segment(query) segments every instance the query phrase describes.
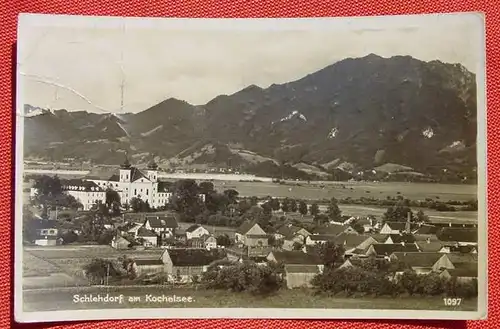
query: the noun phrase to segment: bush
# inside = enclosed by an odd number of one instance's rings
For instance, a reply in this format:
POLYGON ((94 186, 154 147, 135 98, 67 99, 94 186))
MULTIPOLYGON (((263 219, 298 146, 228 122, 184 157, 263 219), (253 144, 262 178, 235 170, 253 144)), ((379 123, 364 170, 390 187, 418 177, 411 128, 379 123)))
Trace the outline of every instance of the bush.
POLYGON ((280 289, 283 285, 283 281, 282 274, 278 267, 268 266, 260 266, 250 262, 221 266, 215 265, 210 267, 202 276, 201 281, 210 289, 224 289, 236 292, 241 292, 246 291, 258 295, 268 295, 280 289))
POLYGON ((336 269, 330 268, 326 268, 324 272, 318 275, 313 279, 312 283, 319 291, 328 292, 335 294, 343 293, 348 296, 357 293, 380 296, 383 295, 395 295, 398 291, 398 287, 390 281, 381 273, 374 271, 365 270, 361 268, 354 267, 352 268, 340 268, 336 269))

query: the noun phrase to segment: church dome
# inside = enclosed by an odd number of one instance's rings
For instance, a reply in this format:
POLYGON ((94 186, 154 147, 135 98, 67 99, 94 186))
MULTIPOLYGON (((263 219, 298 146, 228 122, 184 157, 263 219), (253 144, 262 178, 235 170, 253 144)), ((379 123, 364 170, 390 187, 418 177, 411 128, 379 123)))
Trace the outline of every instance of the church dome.
POLYGON ((156 170, 158 167, 157 163, 156 163, 153 158, 148 164, 147 167, 148 165, 148 169, 151 169, 156 170))
POLYGON ((123 164, 121 164, 121 168, 125 169, 129 169, 131 166, 131 165, 127 156, 126 155, 125 160, 123 164))

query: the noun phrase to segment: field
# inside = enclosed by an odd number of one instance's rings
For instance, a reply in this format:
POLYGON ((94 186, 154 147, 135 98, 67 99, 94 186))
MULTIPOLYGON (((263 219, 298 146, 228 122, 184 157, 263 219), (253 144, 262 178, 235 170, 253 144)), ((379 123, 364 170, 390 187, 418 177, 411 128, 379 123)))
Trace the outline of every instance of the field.
POLYGON ((241 196, 249 196, 265 197, 270 196, 283 198, 286 197, 298 199, 315 200, 328 199, 335 197, 339 199, 349 197, 356 199, 363 197, 372 197, 378 199, 386 199, 388 196, 393 197, 400 195, 412 200, 423 200, 426 198, 438 198, 442 201, 454 200, 465 201, 477 198, 477 185, 469 185, 434 184, 414 183, 378 183, 356 182, 326 182, 322 183, 316 182, 306 183, 308 182, 289 182, 283 185, 269 182, 237 182, 213 181, 217 190, 234 189, 238 191, 241 196))
MULTIPOLYGON (((282 184, 270 182, 268 178, 249 177, 237 175, 209 174, 187 174, 177 177, 173 175, 159 174, 160 178, 167 178, 171 180, 177 180, 183 178, 192 178, 198 180, 212 180, 217 190, 236 189, 241 196, 252 196, 263 197, 267 196, 314 200, 328 199, 332 197, 341 198, 352 197, 350 198, 371 197, 384 200, 387 196, 393 197, 400 195, 413 200, 421 200, 439 197, 441 201, 454 200, 465 201, 477 198, 477 185, 432 184, 428 183, 382 182, 337 182, 327 181, 323 182, 313 181, 309 183, 300 181, 286 181, 282 184), (254 180, 258 181, 238 181, 241 180, 254 180)), ((84 177, 88 171, 79 171, 49 170, 45 171, 34 169, 26 169, 25 173, 50 174, 56 174, 62 177, 84 177)))
POLYGON ((94 258, 103 258, 111 260, 116 260, 120 257, 125 255, 135 258, 159 258, 164 250, 159 248, 148 250, 133 250, 119 251, 108 246, 76 245, 69 245, 65 246, 41 247, 24 247, 23 254, 23 286, 31 288, 65 287, 81 285, 86 285, 87 281, 83 276, 83 267, 87 264, 94 258))
POLYGON ((455 307, 444 306, 443 297, 399 297, 395 298, 383 297, 376 298, 372 297, 361 297, 357 298, 315 295, 309 290, 281 290, 277 294, 267 297, 257 297, 244 293, 233 293, 229 294, 225 291, 221 291, 187 288, 175 288, 156 286, 135 287, 91 287, 79 290, 75 289, 67 290, 63 289, 38 291, 25 291, 23 295, 25 311, 39 311, 91 309, 130 308, 164 308, 173 307, 196 308, 228 308, 232 307, 261 308, 312 308, 335 309, 392 309, 421 310, 474 311, 477 307, 477 299, 462 300, 461 306, 455 307), (75 294, 82 296, 89 293, 114 296, 124 295, 126 301, 122 304, 114 303, 73 303, 72 299, 75 294), (191 297, 193 301, 189 303, 170 303, 166 302, 160 303, 149 302, 145 300, 146 294, 185 297, 191 297), (137 302, 130 302, 126 299, 131 296, 136 296, 142 299, 137 302))

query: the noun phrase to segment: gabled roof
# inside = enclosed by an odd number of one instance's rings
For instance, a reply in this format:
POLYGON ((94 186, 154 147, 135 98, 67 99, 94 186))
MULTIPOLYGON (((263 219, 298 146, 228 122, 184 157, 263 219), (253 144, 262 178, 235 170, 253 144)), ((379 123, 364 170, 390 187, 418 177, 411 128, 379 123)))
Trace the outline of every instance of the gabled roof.
POLYGON ((374 244, 369 248, 373 248, 376 254, 381 256, 383 255, 388 256, 395 252, 418 252, 418 250, 415 244, 404 244, 406 245, 398 244, 374 244))
POLYGON ((206 266, 215 261, 216 260, 222 259, 226 256, 216 252, 215 252, 204 249, 191 249, 188 248, 184 249, 169 249, 166 251, 170 257, 174 266, 206 266))
MULTIPOLYGON (((384 223, 384 225, 388 225, 392 230, 404 231, 406 228, 406 222, 398 222, 392 221, 388 221, 384 223)), ((410 224, 410 229, 414 229, 418 226, 413 223, 410 224)))
POLYGON ((396 258, 400 262, 409 267, 431 267, 442 257, 442 253, 432 252, 395 252, 390 256, 396 258))
POLYGON ((317 265, 285 265, 285 272, 288 273, 319 273, 319 269, 317 265))
POLYGON ((315 234, 311 235, 309 235, 308 238, 313 241, 335 241, 337 237, 337 235, 316 234, 315 234))
POLYGON ((424 241, 417 241, 417 247, 423 252, 436 252, 442 249, 443 245, 441 242, 437 241, 428 241, 430 242, 424 241))
POLYGON ((399 243, 403 242, 408 243, 413 243, 416 241, 414 236, 410 234, 390 234, 389 236, 391 239, 393 243, 399 243))
POLYGON ((261 238, 268 238, 268 235, 264 234, 247 234, 247 236, 246 234, 247 238, 252 238, 256 239, 261 238))
POLYGON ((436 234, 440 227, 434 225, 430 225, 424 224, 419 227, 415 232, 414 230, 414 234, 418 234, 431 235, 436 234))
POLYGON ((236 231, 236 233, 238 233, 244 235, 253 227, 255 226, 253 225, 259 225, 255 222, 257 221, 244 221, 236 231))
POLYGON ((436 235, 440 241, 447 242, 462 242, 477 243, 478 239, 478 233, 477 228, 455 228, 445 227, 440 230, 436 235))
POLYGON ((160 215, 149 215, 145 217, 145 221, 149 221, 149 225, 153 228, 177 228, 178 226, 177 220, 173 214, 162 214, 160 215))
POLYGON ((197 224, 195 224, 190 226, 184 231, 191 233, 193 232, 197 229, 201 227, 202 229, 203 227, 204 226, 197 224))
POLYGON ((464 263, 477 263, 478 261, 478 256, 477 254, 469 253, 445 253, 446 256, 454 266, 457 266, 457 264, 464 263))
POLYGON ((78 179, 62 179, 60 180, 62 189, 71 191, 72 190, 76 190, 74 191, 80 190, 88 192, 91 191, 96 192, 100 192, 105 191, 94 182, 88 180, 78 179))
POLYGON ((140 227, 137 232, 137 236, 142 237, 157 237, 157 235, 154 231, 146 229, 145 227, 140 227))
POLYGON ((319 265, 323 263, 318 255, 314 254, 308 254, 301 251, 290 251, 282 250, 280 251, 273 251, 271 252, 278 263, 288 264, 303 265, 319 265))
POLYGON ((387 239, 389 235, 387 234, 369 234, 371 237, 380 243, 381 243, 387 240, 387 239))
POLYGON ((135 263, 137 266, 141 266, 160 265, 164 265, 162 260, 160 259, 137 259, 136 258, 135 263))
POLYGON ((149 179, 142 171, 135 167, 133 167, 129 170, 131 170, 131 175, 130 173, 131 178, 130 181, 133 182, 137 181, 139 179, 143 178, 149 181, 149 179))
POLYGON ((333 235, 338 235, 346 231, 350 226, 348 225, 330 225, 328 226, 318 227, 314 230, 314 234, 333 235))
POLYGON ((451 223, 435 222, 431 222, 433 223, 428 223, 428 225, 433 225, 442 228, 446 227, 453 228, 477 228, 477 224, 473 223, 451 223))
POLYGON ((119 174, 114 174, 108 178, 108 181, 118 182, 120 179, 119 174))
POLYGON ((478 275, 478 264, 476 263, 461 263, 456 266, 455 265, 455 269, 447 269, 446 271, 453 277, 477 277, 478 275))
POLYGON ((365 241, 371 237, 368 235, 359 235, 353 234, 343 233, 336 237, 335 242, 336 244, 343 245, 345 249, 355 248, 365 241))
POLYGON ((34 219, 30 221, 29 224, 32 228, 37 230, 48 229, 56 229, 57 227, 57 221, 55 220, 35 219, 34 219))

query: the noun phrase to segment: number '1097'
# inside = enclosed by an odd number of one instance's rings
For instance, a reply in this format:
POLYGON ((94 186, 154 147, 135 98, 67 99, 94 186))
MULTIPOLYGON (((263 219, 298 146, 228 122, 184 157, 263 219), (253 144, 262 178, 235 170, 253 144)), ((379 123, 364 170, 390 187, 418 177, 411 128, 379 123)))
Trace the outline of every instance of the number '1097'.
POLYGON ((461 303, 462 298, 443 298, 444 304, 446 306, 459 306, 461 303))

